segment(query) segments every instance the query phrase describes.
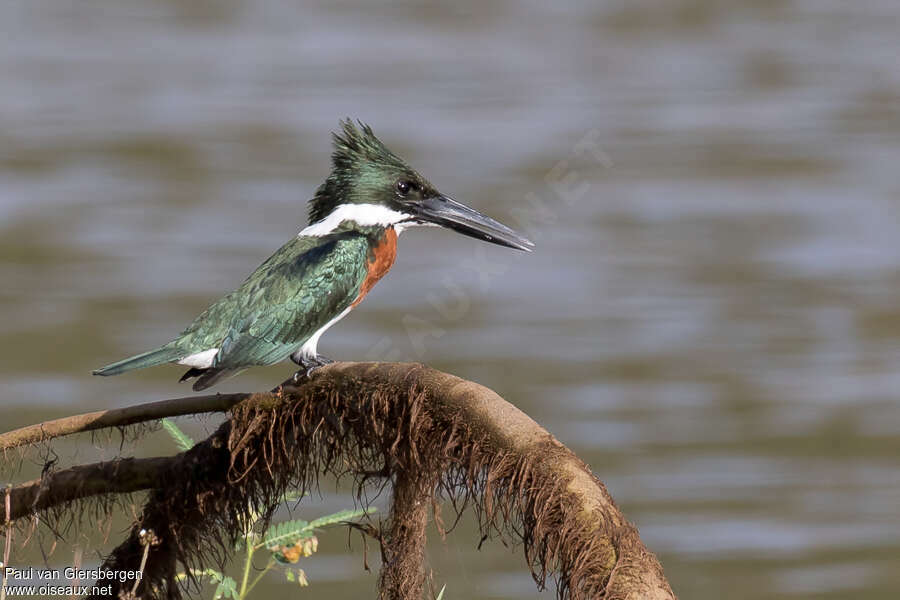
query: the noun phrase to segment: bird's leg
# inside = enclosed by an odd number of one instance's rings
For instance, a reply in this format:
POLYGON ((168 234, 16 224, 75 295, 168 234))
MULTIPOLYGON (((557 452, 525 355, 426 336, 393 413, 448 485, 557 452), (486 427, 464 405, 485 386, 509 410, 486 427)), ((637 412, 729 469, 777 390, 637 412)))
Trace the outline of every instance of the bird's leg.
POLYGON ((291 355, 291 360, 303 368, 295 373, 293 377, 295 384, 305 378, 310 378, 314 371, 335 361, 321 355, 311 356, 300 355, 302 356, 291 355))

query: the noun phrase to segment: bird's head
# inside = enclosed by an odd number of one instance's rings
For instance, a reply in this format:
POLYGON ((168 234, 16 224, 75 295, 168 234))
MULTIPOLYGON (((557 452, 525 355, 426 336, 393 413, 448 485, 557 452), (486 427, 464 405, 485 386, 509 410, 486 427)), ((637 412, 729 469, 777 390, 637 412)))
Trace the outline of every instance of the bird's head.
POLYGON ((417 225, 430 225, 448 228, 472 237, 520 250, 530 251, 533 244, 510 228, 442 194, 426 179, 387 148, 375 135, 368 125, 345 120, 341 122, 341 131, 334 134, 334 146, 332 171, 310 202, 309 220, 311 225, 336 217, 340 211, 341 219, 355 221, 362 225, 380 224, 400 229, 417 225))

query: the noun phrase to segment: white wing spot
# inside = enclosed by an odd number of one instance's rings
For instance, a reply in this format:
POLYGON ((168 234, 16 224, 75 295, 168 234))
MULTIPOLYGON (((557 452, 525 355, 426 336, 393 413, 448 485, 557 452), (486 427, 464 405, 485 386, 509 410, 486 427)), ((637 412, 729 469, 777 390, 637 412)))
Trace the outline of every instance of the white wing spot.
POLYGON ((214 348, 187 356, 179 360, 177 364, 200 369, 203 369, 211 367, 214 358, 220 349, 214 348))

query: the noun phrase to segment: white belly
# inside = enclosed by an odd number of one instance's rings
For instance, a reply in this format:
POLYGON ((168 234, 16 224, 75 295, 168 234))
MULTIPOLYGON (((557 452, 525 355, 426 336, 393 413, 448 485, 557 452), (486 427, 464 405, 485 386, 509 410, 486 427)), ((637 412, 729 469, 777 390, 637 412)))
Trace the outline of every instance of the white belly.
POLYGON ((292 355, 293 362, 299 362, 299 358, 314 358, 317 354, 317 346, 319 339, 324 332, 345 316, 352 310, 353 306, 351 305, 324 325, 318 330, 296 351, 292 355))

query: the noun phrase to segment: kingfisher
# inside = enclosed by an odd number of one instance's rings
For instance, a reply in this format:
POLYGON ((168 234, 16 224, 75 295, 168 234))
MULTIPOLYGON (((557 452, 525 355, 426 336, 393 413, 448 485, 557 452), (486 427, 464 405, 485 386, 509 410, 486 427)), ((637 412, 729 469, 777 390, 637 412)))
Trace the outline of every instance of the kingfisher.
POLYGON ((395 262, 399 233, 413 226, 445 227, 476 239, 523 251, 531 251, 533 243, 503 224, 443 194, 378 139, 369 125, 347 119, 340 122, 340 131, 333 134, 332 170, 308 204, 309 224, 258 267, 236 290, 232 291, 208 307, 173 340, 156 349, 116 362, 93 371, 93 375, 108 376, 171 362, 189 368, 180 381, 194 378, 193 391, 203 390, 250 367, 275 364, 289 358, 308 374, 331 361, 317 353, 319 337, 360 303, 395 262))

